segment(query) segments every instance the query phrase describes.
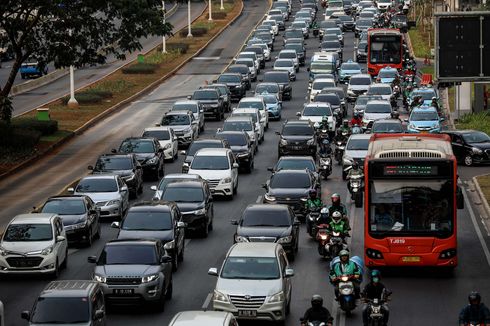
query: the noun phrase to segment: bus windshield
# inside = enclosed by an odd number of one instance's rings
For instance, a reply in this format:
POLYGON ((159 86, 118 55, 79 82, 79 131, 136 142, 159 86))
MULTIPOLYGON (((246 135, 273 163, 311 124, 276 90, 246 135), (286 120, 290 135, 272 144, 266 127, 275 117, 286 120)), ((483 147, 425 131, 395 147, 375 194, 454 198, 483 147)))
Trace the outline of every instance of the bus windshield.
POLYGON ((451 236, 453 230, 452 213, 453 183, 449 180, 402 180, 374 180, 370 181, 369 232, 374 236, 399 236, 403 235, 436 236, 442 238, 451 236))
POLYGON ((399 63, 401 62, 401 41, 399 36, 381 36, 383 37, 372 36, 370 46, 370 62, 374 64, 399 63))

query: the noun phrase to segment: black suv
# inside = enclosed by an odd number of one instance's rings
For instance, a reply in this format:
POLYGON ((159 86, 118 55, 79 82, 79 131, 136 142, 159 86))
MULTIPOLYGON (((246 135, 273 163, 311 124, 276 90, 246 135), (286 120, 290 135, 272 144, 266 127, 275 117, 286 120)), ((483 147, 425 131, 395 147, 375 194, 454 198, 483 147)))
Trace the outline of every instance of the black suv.
POLYGON ((275 132, 281 136, 278 145, 278 157, 285 155, 310 155, 316 158, 317 144, 315 134, 315 130, 310 121, 288 121, 283 125, 282 132, 275 132))
MULTIPOLYGON (((147 177, 151 175, 154 179, 158 180, 164 175, 165 169, 164 158, 165 160, 163 149, 156 138, 136 137, 131 137, 123 140, 119 148, 118 152, 123 153, 134 153, 138 161, 142 165, 144 176, 147 177)), ((117 152, 114 149, 113 152, 117 152)))
POLYGON ((219 93, 224 105, 225 111, 226 112, 230 112, 231 110, 231 97, 232 99, 231 93, 227 85, 226 84, 222 84, 214 83, 215 84, 210 84, 205 86, 205 88, 214 89, 218 90, 219 93))
POLYGON ((246 90, 252 89, 251 88, 251 81, 250 70, 247 65, 241 64, 234 64, 229 66, 226 72, 229 73, 240 73, 246 85, 246 90))
POLYGON ((182 173, 187 173, 194 157, 194 155, 199 149, 206 148, 230 148, 229 144, 225 140, 219 139, 199 139, 193 141, 189 147, 187 151, 181 151, 181 154, 186 155, 182 167, 182 173))
POLYGON ((170 202, 155 200, 154 201, 140 202, 135 204, 129 209, 127 214, 121 222, 112 222, 111 227, 120 229, 116 239, 157 239, 161 241, 166 251, 172 258, 172 267, 173 271, 177 271, 179 262, 182 262, 184 258, 185 236, 185 224, 182 220, 182 216, 180 211, 174 202, 170 202))
POLYGON ((263 82, 274 82, 278 84, 281 90, 281 98, 285 100, 291 100, 292 98, 292 87, 291 85, 289 73, 286 71, 269 71, 264 74, 263 80, 260 81, 263 82))
POLYGON ((98 173, 110 173, 119 175, 125 182, 130 192, 130 197, 136 198, 137 194, 141 194, 143 190, 142 188, 143 184, 143 173, 142 168, 137 159, 135 154, 103 154, 97 160, 95 166, 88 165, 88 168, 93 174, 98 173))
POLYGON ((213 199, 208 184, 206 180, 191 180, 189 181, 175 182, 167 184, 162 194, 162 199, 175 202, 182 213, 183 221, 187 224, 186 226, 189 231, 199 232, 202 237, 206 238, 213 227, 214 211, 213 199))
POLYGON ((267 190, 264 196, 263 202, 267 204, 285 204, 290 206, 296 214, 305 217, 305 205, 308 198, 310 188, 311 189, 315 189, 320 193, 320 185, 315 181, 316 179, 312 172, 307 169, 303 170, 282 170, 275 172, 265 184, 263 184, 263 188, 267 190))
POLYGON ((222 73, 215 82, 227 85, 231 93, 232 99, 238 101, 246 95, 247 83, 243 78, 241 73, 222 73))
POLYGON ((197 89, 199 90, 194 91, 193 95, 188 97, 188 99, 199 101, 202 105, 204 112, 205 117, 213 116, 219 121, 224 118, 224 104, 222 99, 218 90, 210 88, 197 89))
POLYGON ((251 173, 254 167, 254 145, 245 131, 223 131, 216 134, 216 137, 226 140, 230 146, 233 153, 234 153, 241 168, 245 169, 249 173, 251 173))
POLYGON ((294 211, 287 205, 278 205, 250 204, 244 211, 239 221, 232 220, 232 224, 238 226, 234 235, 234 242, 263 242, 263 241, 280 243, 284 249, 289 254, 290 259, 294 259, 295 254, 298 250, 299 236, 299 221, 296 219, 294 211))

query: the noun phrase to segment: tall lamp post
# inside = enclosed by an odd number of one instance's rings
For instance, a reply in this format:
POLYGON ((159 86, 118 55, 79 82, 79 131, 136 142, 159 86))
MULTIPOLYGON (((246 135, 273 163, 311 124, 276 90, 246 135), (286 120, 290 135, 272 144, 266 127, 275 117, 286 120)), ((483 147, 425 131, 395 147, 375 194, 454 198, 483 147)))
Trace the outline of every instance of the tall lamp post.
MULTIPOLYGON (((72 65, 71 64, 69 69, 70 71, 70 98, 67 104, 70 109, 77 109, 79 108, 79 104, 77 100, 75 98, 74 76, 74 66, 72 65)), ((72 33, 72 29, 69 29, 69 35, 71 39, 72 33)))
POLYGON ((208 0, 209 16, 208 20, 210 21, 214 20, 212 18, 212 1, 210 0, 208 0))
POLYGON ((191 30, 191 2, 192 1, 188 0, 188 32, 187 37, 193 37, 191 30))
POLYGON ((224 7, 223 0, 221 0, 220 6, 220 10, 224 10, 224 7))
MULTIPOLYGON (((163 23, 165 26, 166 22, 166 13, 165 2, 166 1, 162 0, 162 5, 163 19, 163 23)), ((166 53, 166 38, 165 33, 163 33, 162 40, 162 53, 166 53)))

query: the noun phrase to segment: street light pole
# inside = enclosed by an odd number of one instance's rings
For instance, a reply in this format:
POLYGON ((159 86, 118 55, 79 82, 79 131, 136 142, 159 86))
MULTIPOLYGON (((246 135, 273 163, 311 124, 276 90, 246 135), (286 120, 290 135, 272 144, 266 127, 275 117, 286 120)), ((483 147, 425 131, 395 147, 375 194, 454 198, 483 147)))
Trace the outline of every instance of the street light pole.
POLYGON ((214 20, 212 18, 212 4, 211 2, 213 1, 209 0, 208 1, 209 12, 209 16, 208 20, 210 21, 214 20))
POLYGON ((223 0, 221 0, 221 3, 220 10, 224 10, 224 7, 223 0))
MULTIPOLYGON (((163 18, 163 23, 165 26, 166 22, 166 13, 165 2, 166 1, 162 0, 162 4, 163 18)), ((165 33, 163 33, 162 40, 162 53, 166 53, 166 38, 165 33)))
MULTIPOLYGON (((77 109, 79 108, 79 104, 75 98, 74 76, 74 66, 72 65, 71 64, 69 69, 70 71, 70 98, 67 104, 70 109, 77 109)), ((69 35, 71 39, 72 33, 72 29, 69 29, 69 35)))
POLYGON ((191 30, 191 4, 190 0, 188 0, 188 33, 187 37, 193 37, 191 30))

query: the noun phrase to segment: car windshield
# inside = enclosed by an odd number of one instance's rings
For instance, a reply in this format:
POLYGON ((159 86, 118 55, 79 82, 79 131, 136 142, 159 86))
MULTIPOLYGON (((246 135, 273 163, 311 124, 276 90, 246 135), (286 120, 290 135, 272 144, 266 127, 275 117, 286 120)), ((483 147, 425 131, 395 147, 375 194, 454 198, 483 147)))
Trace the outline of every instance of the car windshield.
POLYGON ((367 150, 368 148, 369 142, 369 138, 367 139, 350 139, 347 144, 347 150, 367 150))
POLYGON ((189 115, 185 114, 173 114, 171 115, 165 115, 162 119, 161 124, 165 126, 184 125, 189 125, 190 123, 190 119, 189 115))
POLYGON ((140 141, 138 140, 127 140, 122 143, 119 149, 120 152, 129 153, 154 153, 155 149, 153 141, 149 140, 140 141))
POLYGON ((303 116, 332 116, 332 112, 330 108, 331 107, 323 106, 318 106, 320 107, 312 106, 308 106, 304 108, 303 112, 303 116))
POLYGON ((283 59, 292 59, 297 58, 296 52, 289 51, 279 52, 278 58, 283 59))
POLYGON ((276 257, 228 257, 223 266, 221 273, 221 277, 225 279, 244 279, 261 280, 278 279, 280 275, 278 263, 276 257))
POLYGON ((266 104, 277 104, 279 100, 278 99, 276 95, 261 95, 261 96, 264 100, 266 104))
POLYGON ((277 164, 275 168, 276 172, 278 170, 301 170, 308 169, 313 172, 316 171, 316 167, 314 162, 310 159, 306 159, 302 160, 298 159, 280 159, 277 164))
POLYGON ((118 188, 116 180, 113 178, 90 178, 86 179, 82 179, 75 189, 76 192, 83 193, 109 192, 117 192, 118 188))
POLYGON ((97 265, 157 265, 158 263, 155 247, 154 245, 130 244, 117 244, 115 245, 106 245, 97 262, 97 265))
POLYGON ((168 186, 165 190, 162 196, 163 201, 164 200, 178 202, 202 202, 204 199, 204 195, 202 187, 174 187, 168 186))
MULTIPOLYGON (((240 77, 235 75, 222 75, 217 79, 218 83, 240 83, 240 77)), ((248 61, 243 61, 246 62, 248 61)))
POLYGON ((91 318, 89 308, 91 303, 88 297, 71 297, 63 296, 61 297, 39 297, 32 312, 31 324, 68 324, 85 323, 90 322, 91 318))
POLYGON ((335 85, 335 81, 331 80, 333 81, 314 81, 312 85, 312 89, 317 90, 321 90, 326 87, 334 87, 335 85))
POLYGON ((329 94, 323 94, 319 93, 321 94, 317 94, 314 99, 315 102, 323 102, 331 104, 333 106, 339 106, 341 103, 340 99, 337 95, 329 94))
POLYGON ((3 241, 8 242, 41 241, 48 241, 53 239, 53 234, 51 224, 10 224, 4 234, 3 241))
POLYGON ((435 92, 431 91, 414 91, 411 96, 413 98, 417 96, 423 97, 421 98, 425 101, 431 100, 433 97, 437 97, 436 96, 435 92))
POLYGON ((246 66, 244 67, 230 66, 228 69, 229 72, 245 74, 248 74, 249 72, 248 66, 247 68, 246 66))
POLYGON ((308 125, 285 125, 282 131, 282 134, 286 136, 311 136, 315 133, 312 127, 308 125))
POLYGON ((341 65, 341 70, 353 70, 360 71, 361 69, 359 65, 355 63, 345 63, 341 65))
POLYGON ((380 100, 383 98, 380 96, 359 96, 357 100, 356 101, 355 105, 366 105, 367 103, 368 102, 375 99, 380 100))
MULTIPOLYGON (((253 59, 239 59, 234 63, 238 64, 242 64, 248 67, 254 67, 254 63, 253 59)), ((235 75, 234 77, 235 79, 233 79, 226 80, 225 75, 224 80, 221 80, 226 83, 227 82, 237 83, 239 82, 234 80, 236 79, 237 80, 238 80, 238 77, 235 78, 235 75)), ((219 82, 219 79, 218 80, 219 82)))
POLYGON ((193 142, 189 148, 186 154, 189 156, 194 156, 194 155, 199 149, 206 148, 223 148, 223 144, 221 142, 217 141, 212 141, 214 142, 193 142))
POLYGON ((255 89, 255 92, 259 94, 262 93, 266 92, 269 93, 279 93, 279 85, 275 84, 258 84, 255 89))
POLYGON ((398 73, 396 69, 383 69, 379 71, 378 77, 381 78, 395 78, 398 74, 398 73))
POLYGON ((195 100, 217 100, 219 97, 219 95, 217 91, 207 90, 201 90, 199 91, 195 91, 192 98, 195 100))
POLYGON ((159 140, 170 140, 170 134, 168 130, 148 130, 150 131, 146 131, 143 133, 143 137, 151 137, 155 138, 159 140))
POLYGON ((224 125, 223 126, 223 131, 242 131, 242 130, 246 131, 250 131, 254 128, 251 122, 243 121, 225 121, 224 125))
POLYGON ((451 235, 454 226, 452 221, 453 193, 453 185, 451 181, 441 180, 402 180, 375 180, 370 182, 370 200, 369 209, 370 233, 389 234, 396 236, 403 234, 417 234, 431 236, 435 234, 442 237, 451 235))
MULTIPOLYGON (((197 180, 200 178, 196 177, 164 177, 160 182, 158 186, 159 191, 160 190, 164 190, 169 183, 184 181, 193 180, 197 180)), ((193 175, 185 174, 187 176, 195 176, 197 175, 193 175)))
POLYGON ((371 84, 371 80, 370 77, 352 77, 350 80, 349 84, 352 85, 369 85, 371 84))
POLYGON ((464 140, 468 143, 477 143, 490 142, 490 138, 486 133, 482 132, 473 132, 469 133, 463 133, 462 136, 464 140))
POLYGON ((122 230, 141 231, 155 231, 172 230, 173 226, 172 223, 172 219, 170 213, 166 211, 139 211, 129 210, 126 216, 122 222, 121 228, 122 230))
POLYGON ((290 217, 287 209, 280 210, 276 209, 268 210, 270 209, 255 209, 246 209, 243 215, 241 220, 240 225, 244 227, 262 227, 266 226, 281 227, 289 227, 291 224, 291 217, 290 217))
POLYGON ((218 134, 218 137, 227 140, 230 146, 246 146, 247 144, 247 139, 245 135, 243 134, 228 134, 224 133, 226 134, 218 134))
POLYGON ((239 101, 241 102, 237 105, 239 109, 244 108, 249 108, 260 109, 258 110, 263 109, 263 103, 260 101, 239 101))
POLYGON ((302 30, 293 30, 289 31, 286 31, 285 36, 283 37, 288 38, 302 38, 303 36, 302 30))
POLYGON ((65 200, 61 199, 53 199, 46 202, 42 209, 41 213, 52 213, 60 215, 81 215, 86 213, 86 208, 83 199, 69 199, 65 200))
POLYGON ((337 19, 339 19, 343 22, 353 21, 352 17, 350 16, 345 15, 341 15, 337 17, 339 18, 337 19))
POLYGON ((102 157, 97 160, 95 167, 95 170, 100 171, 105 171, 126 170, 131 170, 133 167, 132 163, 131 158, 127 157, 102 157))
MULTIPOLYGON (((356 26, 361 27, 371 27, 372 25, 372 20, 368 19, 360 19, 356 22, 356 26)), ((372 16, 371 14, 367 14, 368 16, 372 16)))
POLYGON ((323 62, 315 61, 317 62, 312 62, 310 66, 310 70, 315 71, 333 71, 335 70, 334 65, 332 62, 327 62, 329 61, 323 62))
POLYGON ((294 66, 294 62, 291 60, 278 60, 274 63, 274 67, 286 67, 290 68, 294 66))
POLYGON ((276 73, 266 72, 264 76, 264 81, 267 82, 285 83, 289 83, 289 77, 287 72, 283 73, 276 73))
POLYGON ((413 111, 410 117, 410 121, 438 121, 439 119, 437 112, 431 111, 413 111))
POLYGON ((311 188, 311 181, 307 173, 287 173, 285 174, 276 174, 271 177, 270 183, 270 187, 273 188, 311 188))
POLYGON ((179 104, 174 104, 172 108, 172 111, 192 111, 193 113, 197 113, 198 111, 198 105, 196 104, 177 103, 179 104))
POLYGON ((400 123, 374 123, 372 130, 373 133, 399 133, 403 132, 403 129, 400 123))
POLYGON ((193 160, 191 165, 191 169, 200 170, 228 170, 230 167, 227 156, 213 156, 197 155, 193 160))
POLYGON ((368 91, 367 93, 371 95, 390 95, 392 94, 391 87, 378 87, 380 86, 375 87, 371 86, 368 91))
POLYGON ((401 36, 375 36, 371 36, 370 57, 370 62, 377 64, 388 63, 390 64, 395 63, 400 63, 402 51, 401 50, 401 36))
POLYGON ((365 113, 391 113, 391 106, 388 102, 385 106, 385 104, 369 104, 369 102, 366 106, 365 111, 365 113))
POLYGON ((322 48, 336 49, 340 48, 340 43, 338 42, 332 41, 328 41, 326 42, 322 42, 321 45, 322 48))
POLYGON ((289 49, 294 50, 298 53, 303 52, 303 48, 301 44, 288 44, 283 48, 285 49, 289 49))
POLYGON ((253 123, 256 123, 257 121, 257 115, 254 113, 246 113, 240 112, 242 113, 235 113, 235 112, 231 115, 234 117, 241 116, 245 117, 249 117, 251 118, 253 123))

